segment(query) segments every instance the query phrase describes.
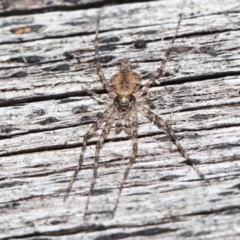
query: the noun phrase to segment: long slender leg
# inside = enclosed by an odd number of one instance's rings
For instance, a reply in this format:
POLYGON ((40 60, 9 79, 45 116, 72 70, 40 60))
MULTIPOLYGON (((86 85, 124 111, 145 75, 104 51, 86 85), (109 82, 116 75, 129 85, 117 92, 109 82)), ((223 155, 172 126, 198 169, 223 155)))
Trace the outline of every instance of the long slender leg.
POLYGON ((96 30, 95 47, 95 57, 96 61, 97 73, 103 85, 103 86, 107 91, 110 97, 113 98, 116 96, 115 92, 113 90, 106 79, 102 70, 101 63, 100 65, 99 58, 99 51, 98 47, 99 43, 99 38, 98 38, 100 22, 100 16, 99 14, 97 21, 96 30))
POLYGON ((146 117, 160 128, 162 128, 166 133, 166 134, 170 136, 173 142, 182 156, 189 162, 191 166, 203 181, 210 183, 208 181, 203 174, 198 168, 195 164, 189 157, 185 150, 182 147, 180 143, 177 139, 175 134, 173 130, 169 124, 161 118, 155 114, 145 107, 141 106, 139 106, 139 109, 146 117))
POLYGON ((155 82, 156 78, 159 78, 162 74, 167 61, 172 50, 174 42, 178 32, 180 24, 182 17, 183 16, 179 15, 179 18, 177 26, 175 30, 175 33, 171 41, 169 46, 165 52, 165 55, 163 60, 162 61, 161 65, 149 80, 139 91, 134 94, 137 97, 139 97, 146 93, 149 87, 155 82))
POLYGON ((94 100, 98 102, 98 104, 103 104, 106 102, 101 98, 100 94, 98 94, 92 91, 87 89, 88 88, 82 87, 82 89, 86 91, 94 100))
POLYGON ((125 182, 136 157, 138 149, 137 137, 138 123, 138 119, 136 105, 132 111, 131 117, 132 119, 132 135, 133 149, 132 154, 130 158, 129 162, 126 169, 124 173, 124 176, 122 180, 117 198, 117 200, 116 200, 113 212, 113 216, 114 216, 117 208, 122 190, 125 182))
POLYGON ((102 117, 92 126, 88 132, 84 135, 82 148, 78 163, 78 165, 69 183, 65 193, 64 200, 65 201, 68 196, 69 193, 72 187, 74 181, 78 173, 81 169, 81 168, 83 161, 84 155, 86 148, 87 143, 88 141, 93 135, 96 131, 106 119, 111 112, 113 111, 113 107, 111 105, 111 107, 105 110, 102 117))
POLYGON ((100 149, 102 148, 103 143, 107 136, 109 132, 113 122, 115 118, 115 113, 114 109, 113 112, 107 117, 105 125, 100 136, 99 140, 96 145, 95 156, 95 160, 93 176, 89 192, 86 204, 84 215, 85 216, 88 209, 89 202, 90 200, 97 176, 98 165, 100 149))

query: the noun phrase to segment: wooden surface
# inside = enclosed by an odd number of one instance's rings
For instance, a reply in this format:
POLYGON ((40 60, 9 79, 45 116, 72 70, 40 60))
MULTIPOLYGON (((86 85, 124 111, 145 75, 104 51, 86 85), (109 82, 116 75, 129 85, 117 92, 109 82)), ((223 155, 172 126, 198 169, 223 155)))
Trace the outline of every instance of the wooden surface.
MULTIPOLYGON (((240 232, 240 161, 240 27, 240 3, 236 0, 206 1, 191 1, 173 0, 108 6, 83 10, 55 11, 31 14, 31 6, 26 14, 20 16, 9 10, 8 16, 4 16, 4 9, 0 22, 0 157, 0 239, 163 239, 236 239, 240 232), (171 57, 159 82, 151 87, 149 107, 171 124, 179 140, 212 185, 206 185, 184 161, 168 137, 144 118, 140 117, 139 130, 139 153, 124 188, 114 220, 105 213, 113 209, 119 186, 131 152, 131 139, 124 134, 115 135, 113 128, 101 152, 99 174, 93 195, 90 201, 89 212, 93 212, 84 221, 83 214, 93 172, 94 147, 99 134, 89 141, 83 169, 79 175, 66 202, 63 201, 64 192, 77 164, 84 135, 107 105, 100 105, 87 94, 83 87, 96 91, 105 97, 105 92, 97 76, 94 61, 94 43, 96 18, 101 11, 100 37, 102 44, 100 54, 104 63, 104 71, 108 79, 118 70, 120 61, 124 58, 130 58, 134 70, 141 75, 145 84, 152 71, 157 69, 176 27, 179 12, 183 14, 183 18, 171 57), (137 48, 136 40, 145 40, 146 48, 137 48)), ((41 11, 46 5, 41 5, 33 11, 41 11)))
POLYGON ((67 10, 82 9, 92 7, 100 6, 104 4, 107 0, 50 0, 52 1, 46 0, 1 0, 0 5, 0 16, 15 15, 17 15, 36 12, 47 12, 45 11, 67 10))

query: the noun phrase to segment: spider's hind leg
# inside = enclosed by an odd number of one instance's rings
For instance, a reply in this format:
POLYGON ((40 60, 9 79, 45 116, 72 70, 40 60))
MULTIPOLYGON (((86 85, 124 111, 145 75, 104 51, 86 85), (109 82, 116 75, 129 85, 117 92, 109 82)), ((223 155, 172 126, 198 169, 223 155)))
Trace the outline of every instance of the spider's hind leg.
POLYGON ((132 154, 129 160, 129 162, 126 169, 124 173, 124 177, 123 178, 120 186, 119 191, 115 205, 113 211, 113 217, 114 217, 119 201, 124 184, 127 179, 129 173, 136 157, 138 149, 137 135, 138 127, 138 121, 137 108, 138 107, 134 106, 130 113, 131 123, 131 127, 130 127, 132 138, 133 145, 131 146, 133 147, 132 154))
POLYGON ((97 177, 98 164, 99 158, 100 149, 102 148, 104 140, 105 140, 111 128, 113 122, 115 118, 115 110, 113 109, 109 116, 105 119, 106 123, 105 124, 101 134, 99 138, 99 140, 96 145, 95 156, 94 170, 91 184, 89 192, 85 209, 84 216, 86 216, 90 199, 90 198, 92 194, 97 177))
POLYGON ((210 183, 209 182, 198 168, 194 162, 190 159, 187 153, 183 148, 177 138, 173 130, 169 124, 160 117, 155 114, 145 107, 141 106, 139 106, 140 111, 151 121, 158 127, 162 129, 168 136, 170 136, 174 144, 177 148, 181 155, 184 157, 201 179, 208 183, 210 183))
POLYGON ((74 181, 78 173, 81 169, 83 161, 86 148, 87 144, 88 141, 99 128, 102 124, 112 112, 113 106, 111 106, 111 107, 105 110, 102 117, 98 119, 98 120, 89 130, 84 136, 83 138, 82 147, 81 153, 79 158, 77 167, 69 183, 65 192, 64 198, 63 202, 64 201, 66 200, 71 189, 74 181))

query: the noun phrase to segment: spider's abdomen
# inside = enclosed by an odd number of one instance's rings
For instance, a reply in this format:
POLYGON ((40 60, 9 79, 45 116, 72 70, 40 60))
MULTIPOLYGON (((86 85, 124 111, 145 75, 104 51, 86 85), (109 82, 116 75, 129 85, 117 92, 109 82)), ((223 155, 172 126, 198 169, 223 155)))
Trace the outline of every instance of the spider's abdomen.
POLYGON ((115 91, 117 95, 129 95, 133 94, 135 90, 139 87, 141 80, 139 75, 129 70, 124 69, 124 70, 121 71, 113 76, 110 81, 111 85, 115 91))

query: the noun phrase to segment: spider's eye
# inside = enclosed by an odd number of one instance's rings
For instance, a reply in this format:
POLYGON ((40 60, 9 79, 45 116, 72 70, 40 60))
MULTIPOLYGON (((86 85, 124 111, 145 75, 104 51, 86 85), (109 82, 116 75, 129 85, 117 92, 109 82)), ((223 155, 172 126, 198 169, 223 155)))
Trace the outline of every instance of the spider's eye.
POLYGON ((128 97, 124 96, 120 98, 119 101, 119 105, 122 111, 127 111, 129 108, 129 101, 128 97))
POLYGON ((120 103, 121 107, 125 107, 129 106, 129 102, 127 102, 121 103, 123 102, 120 103))

